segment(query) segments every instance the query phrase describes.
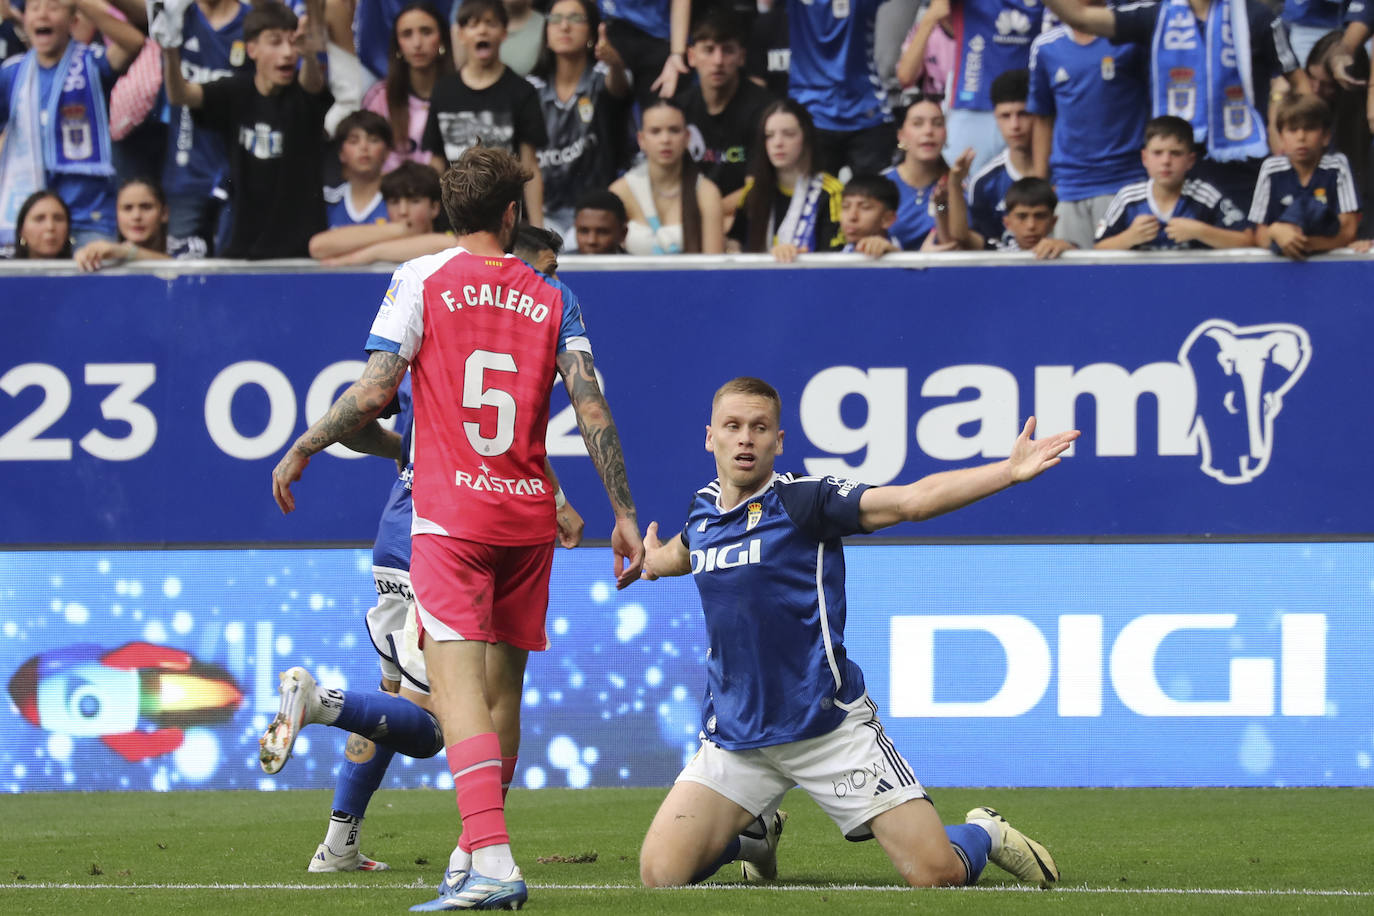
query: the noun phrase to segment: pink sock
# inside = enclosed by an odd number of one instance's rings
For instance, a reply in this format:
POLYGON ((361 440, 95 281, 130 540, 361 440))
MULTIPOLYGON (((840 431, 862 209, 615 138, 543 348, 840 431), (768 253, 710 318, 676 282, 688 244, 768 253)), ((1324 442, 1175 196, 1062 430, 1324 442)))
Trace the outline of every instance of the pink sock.
POLYGON ((460 847, 465 843, 469 849, 474 850, 493 845, 510 843, 505 820, 501 785, 502 763, 498 738, 495 733, 484 733, 447 747, 446 754, 454 781, 457 804, 463 824, 460 847))
POLYGON ((501 776, 502 796, 504 800, 511 786, 516 768, 518 756, 501 757, 501 776))

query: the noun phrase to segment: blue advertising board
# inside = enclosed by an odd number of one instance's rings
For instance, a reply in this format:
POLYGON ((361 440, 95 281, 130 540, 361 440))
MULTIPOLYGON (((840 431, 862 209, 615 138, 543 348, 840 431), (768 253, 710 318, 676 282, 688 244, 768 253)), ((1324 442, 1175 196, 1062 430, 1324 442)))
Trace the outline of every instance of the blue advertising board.
MULTIPOLYGON (((1374 600, 1372 543, 873 545, 862 539, 846 548, 849 589, 848 653, 861 665, 889 735, 927 786, 1374 785, 1374 600)), ((368 550, 336 549, 0 551, 0 577, 15 586, 0 591, 0 791, 329 787, 342 759, 343 733, 317 726, 307 729, 290 764, 273 778, 259 771, 256 741, 277 708, 276 673, 294 664, 308 665, 327 686, 374 690, 379 671, 361 619, 374 596, 368 550)), ((695 587, 687 577, 614 589, 609 549, 584 548, 556 553, 549 617, 550 652, 531 655, 523 700, 519 787, 667 786, 697 745, 706 643, 695 587)), ((395 758, 385 784, 392 787, 451 786, 444 761, 395 758)))
MULTIPOLYGON (((1002 457, 1032 412, 1044 433, 1076 425, 1084 435, 1057 473, 990 502, 890 534, 924 538, 1358 537, 1369 533, 1374 516, 1373 435, 1365 399, 1374 388, 1374 365, 1364 345, 1374 337, 1374 313, 1353 292, 1369 287, 1371 264, 1353 260, 1322 263, 1195 261, 1168 263, 954 265, 922 270, 841 266, 794 270, 697 264, 677 270, 563 271, 583 302, 595 355, 621 434, 641 520, 676 526, 692 491, 715 474, 702 442, 712 391, 733 375, 759 375, 780 388, 787 439, 779 469, 889 483, 1002 457)), ((83 277, 0 276, 0 306, 15 342, 0 363, 0 542, 10 545, 336 543, 370 541, 391 473, 386 462, 330 454, 314 459, 297 489, 298 511, 284 519, 270 497, 270 471, 293 438, 360 372, 368 327, 387 282, 386 273, 255 273, 245 272, 83 277)), ((549 434, 551 460, 595 538, 609 535, 609 512, 564 394, 554 391, 549 434)))

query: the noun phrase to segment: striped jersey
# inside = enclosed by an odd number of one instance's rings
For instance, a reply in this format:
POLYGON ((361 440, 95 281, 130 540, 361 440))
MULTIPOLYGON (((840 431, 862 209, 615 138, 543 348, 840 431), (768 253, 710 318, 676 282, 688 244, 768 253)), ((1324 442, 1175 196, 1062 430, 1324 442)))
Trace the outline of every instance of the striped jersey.
POLYGON ((551 540, 555 530, 553 491, 544 473, 545 440, 556 355, 569 349, 590 352, 578 299, 562 281, 541 275, 515 256, 484 256, 455 248, 407 261, 396 270, 371 330, 367 350, 394 352, 409 361, 413 380, 414 440, 412 444, 414 513, 413 533, 439 534, 495 545, 531 545, 551 540))
POLYGON ((840 537, 860 533, 859 499, 868 486, 848 479, 776 475, 759 491, 727 511, 720 506, 718 479, 696 492, 681 536, 690 553, 693 576, 700 594, 709 641, 702 727, 707 739, 726 749, 765 747, 814 737, 834 729, 866 695, 862 671, 846 654, 843 641, 846 618, 845 567, 840 537))
POLYGON ((1161 212, 1153 194, 1153 178, 1127 185, 1118 191, 1097 227, 1096 240, 1113 237, 1125 231, 1137 217, 1143 214, 1153 215, 1159 220, 1160 228, 1155 238, 1147 244, 1134 246, 1136 250, 1205 249, 1207 245, 1199 241, 1176 242, 1166 234, 1165 227, 1172 218, 1194 219, 1226 230, 1242 230, 1247 224, 1243 211, 1214 186, 1197 178, 1185 180, 1178 199, 1169 213, 1161 212))
POLYGON ((1301 183, 1296 170, 1286 156, 1270 156, 1262 165, 1251 205, 1250 220, 1257 225, 1284 222, 1299 226, 1305 234, 1331 236, 1339 233, 1339 214, 1359 211, 1361 206, 1348 160, 1342 152, 1323 155, 1306 186, 1301 183))

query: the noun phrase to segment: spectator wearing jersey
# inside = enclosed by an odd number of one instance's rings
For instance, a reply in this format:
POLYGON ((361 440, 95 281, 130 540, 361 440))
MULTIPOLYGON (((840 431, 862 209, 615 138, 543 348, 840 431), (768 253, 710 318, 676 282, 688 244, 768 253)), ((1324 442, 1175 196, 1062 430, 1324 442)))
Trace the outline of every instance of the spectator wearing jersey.
POLYGON ((386 222, 386 207, 381 190, 383 165, 393 145, 391 127, 381 115, 371 111, 363 110, 351 113, 341 121, 334 135, 343 181, 340 185, 323 188, 328 224, 330 228, 386 222))
MULTIPOLYGON (((534 8, 530 0, 502 0, 508 17, 506 38, 501 43, 500 60, 519 76, 525 77, 532 71, 538 60, 543 47, 546 19, 542 12, 534 8)), ((452 40, 457 53, 455 64, 460 67, 466 60, 466 50, 461 41, 457 12, 459 7, 455 5, 451 17, 452 40)))
POLYGON ((140 260, 168 260, 168 231, 169 213, 167 203, 161 188, 144 178, 131 178, 122 183, 117 196, 117 213, 118 241, 99 240, 89 243, 76 251, 73 256, 84 271, 95 271, 107 266, 118 265, 140 260))
POLYGON ((806 109, 793 99, 782 99, 769 104, 762 113, 748 179, 730 236, 747 252, 771 252, 777 261, 790 264, 801 253, 839 251, 845 243, 841 222, 843 185, 835 176, 816 168, 816 130, 806 109))
POLYGON ((310 241, 310 255, 329 266, 347 266, 381 261, 398 262, 444 250, 453 244, 452 235, 435 231, 435 221, 440 214, 441 186, 439 175, 431 168, 407 160, 381 179, 381 195, 385 201, 385 218, 378 222, 334 227, 317 234, 310 241))
POLYGON ((298 32, 298 17, 281 3, 269 0, 254 7, 243 20, 246 53, 255 65, 253 71, 200 85, 185 80, 180 69, 180 22, 152 22, 153 36, 163 33, 164 75, 169 102, 194 108, 206 124, 222 132, 230 149, 232 228, 222 257, 253 259, 307 257, 310 237, 326 226, 322 195, 323 121, 333 101, 324 74, 325 39, 322 15, 310 16, 310 27, 298 32))
MULTIPOLYGON (((1140 155, 1149 108, 1149 53, 1145 45, 1116 42, 1060 24, 1037 37, 1032 44, 1028 109, 1034 117, 1035 163, 1031 173, 1051 178, 1059 198, 1055 235, 1073 242, 1079 248, 1091 248, 1097 228, 1118 189, 1144 178, 1140 155)), ((1089 0, 1095 6, 1106 0, 1089 0)))
POLYGON ((605 36, 630 73, 635 99, 642 112, 658 98, 675 98, 679 91, 681 78, 689 73, 686 57, 692 0, 598 0, 598 6, 606 25, 605 36))
POLYGON ((936 226, 932 196, 950 169, 943 156, 947 141, 945 113, 937 99, 917 95, 902 114, 898 134, 898 148, 902 157, 898 164, 884 170, 881 174, 894 182, 901 198, 896 220, 890 231, 891 236, 907 251, 950 241, 932 232, 936 226))
POLYGON ((686 253, 717 254, 723 252, 723 220, 719 191, 711 181, 701 176, 686 150, 687 138, 686 121, 681 109, 667 99, 659 99, 644 110, 637 140, 646 160, 616 180, 610 187, 624 205, 629 220, 625 246, 632 255, 654 255, 686 253))
POLYGON ((524 186, 525 214, 532 225, 543 225, 543 182, 538 166, 537 150, 547 144, 547 133, 535 88, 500 61, 500 47, 505 38, 508 15, 501 0, 463 0, 457 11, 461 43, 466 53, 466 60, 456 72, 436 82, 421 147, 434 155, 436 168, 457 160, 465 150, 477 145, 506 149, 514 153, 535 177, 524 186))
POLYGON ((1328 153, 1331 135, 1331 112, 1325 102, 1313 96, 1292 95, 1279 104, 1275 119, 1283 154, 1265 159, 1256 188, 1249 218, 1257 227, 1258 244, 1297 261, 1311 255, 1348 246, 1354 240, 1359 224, 1361 207, 1348 161, 1342 153, 1328 153))
POLYGON ((949 87, 949 81, 954 69, 956 47, 950 18, 951 0, 932 0, 918 16, 907 35, 895 71, 896 80, 903 90, 912 89, 931 97, 945 98, 949 87))
POLYGON ((991 83, 1003 72, 1028 67, 1032 40, 1042 29, 1043 6, 1023 0, 952 0, 951 19, 956 46, 955 61, 947 101, 948 115, 946 152, 953 158, 967 148, 976 150, 971 170, 976 174, 1002 147, 990 96, 991 83))
POLYGON ((393 145, 383 165, 383 172, 393 171, 404 159, 428 165, 432 155, 420 147, 429 113, 431 96, 437 81, 454 73, 453 55, 448 32, 437 8, 427 0, 408 3, 402 8, 391 29, 390 47, 384 79, 374 84, 363 96, 362 107, 386 118, 390 124, 393 145))
POLYGON ((758 0, 758 14, 751 23, 746 56, 746 71, 749 79, 765 87, 775 98, 788 97, 790 85, 789 73, 791 49, 788 16, 788 0, 758 0))
POLYGON ((1300 64, 1307 61, 1315 44, 1326 34, 1341 27, 1346 4, 1339 0, 1283 0, 1281 18, 1287 29, 1292 50, 1300 64))
POLYGON ((803 0, 787 0, 791 49, 788 94, 808 110, 816 126, 815 166, 818 172, 837 174, 846 167, 855 172, 877 171, 890 165, 894 140, 893 120, 873 57, 877 11, 883 0, 847 0, 837 3, 808 3, 803 0))
MULTIPOLYGON (((202 121, 186 106, 167 107, 168 131, 161 175, 169 209, 168 231, 171 251, 191 257, 206 257, 221 253, 227 243, 232 217, 228 203, 230 157, 224 134, 202 121)), ((199 0, 188 8, 183 16, 180 56, 181 75, 187 82, 201 85, 250 71, 252 64, 246 54, 243 27, 250 5, 236 0, 199 0)))
POLYGON ((696 74, 696 81, 682 93, 681 102, 688 122, 689 152, 697 162, 703 174, 717 185, 723 197, 723 209, 728 218, 735 212, 743 193, 749 162, 761 112, 774 98, 768 90, 741 76, 745 60, 745 27, 740 17, 727 7, 717 6, 708 11, 693 29, 688 59, 696 74))
POLYGON ((614 162, 618 141, 626 135, 630 86, 624 65, 604 37, 594 0, 555 0, 545 22, 545 48, 528 80, 536 91, 548 138, 536 152, 544 187, 544 222, 565 237, 572 235, 575 206, 580 197, 595 189, 604 190, 615 177, 614 162))
POLYGON ((888 232, 895 221, 900 200, 897 189, 891 180, 880 175, 869 173, 853 176, 845 185, 842 194, 841 227, 845 238, 844 253, 857 252, 876 259, 888 253, 902 250, 891 238, 888 232))
POLYGON ((626 254, 625 244, 628 228, 628 218, 624 203, 617 195, 609 190, 602 189, 588 192, 580 198, 576 206, 574 219, 577 253, 588 255, 611 254, 626 254))
POLYGON ((1028 70, 1018 69, 1003 73, 994 80, 990 92, 994 116, 1005 147, 972 177, 966 190, 969 226, 986 239, 994 240, 1003 236, 1004 200, 1006 191, 1017 180, 1037 173, 1032 156, 1032 116, 1027 112, 1028 70))
POLYGON ((122 72, 143 47, 143 34, 111 14, 103 0, 28 0, 23 12, 23 25, 32 47, 24 55, 10 58, 0 70, 0 126, 6 137, 0 152, 0 244, 14 244, 19 226, 17 215, 24 201, 40 189, 50 189, 64 201, 70 217, 70 231, 78 243, 114 237, 115 178, 107 103, 116 72, 122 72), (113 43, 109 50, 99 41, 89 45, 72 39, 73 21, 78 10, 113 43))
POLYGON ((14 246, 10 249, 10 257, 17 260, 38 259, 66 259, 72 257, 73 245, 71 234, 71 213, 66 203, 54 192, 47 190, 37 190, 21 203, 16 216, 16 234, 14 246))
POLYGON ((1299 69, 1282 24, 1263 0, 1162 0, 1121 5, 1115 8, 1089 6, 1082 0, 1044 0, 1067 26, 1123 44, 1138 44, 1150 53, 1151 116, 1174 114, 1191 123, 1201 152, 1193 177, 1204 179, 1243 208, 1248 207, 1261 163, 1269 151, 1268 115, 1272 90, 1284 85, 1275 81, 1299 69))
POLYGON ((1240 209, 1206 181, 1186 178, 1196 159, 1193 131, 1188 122, 1174 116, 1162 116, 1147 123, 1141 158, 1149 179, 1127 185, 1116 194, 1098 228, 1095 248, 1110 250, 1161 250, 1248 247, 1254 244, 1254 235, 1240 209))

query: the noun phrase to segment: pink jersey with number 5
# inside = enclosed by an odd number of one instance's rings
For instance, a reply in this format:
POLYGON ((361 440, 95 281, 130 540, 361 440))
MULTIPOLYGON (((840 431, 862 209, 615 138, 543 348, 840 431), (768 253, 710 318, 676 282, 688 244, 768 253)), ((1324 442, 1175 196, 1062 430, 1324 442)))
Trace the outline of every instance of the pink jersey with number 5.
POLYGON ((548 542, 555 534, 554 498, 544 470, 546 428, 557 354, 570 349, 591 353, 577 298, 565 284, 541 274, 513 255, 491 258, 456 248, 403 263, 396 271, 373 324, 366 349, 396 353, 411 363, 415 417, 413 494, 415 511, 412 533, 433 533, 494 545, 526 545, 548 542))

